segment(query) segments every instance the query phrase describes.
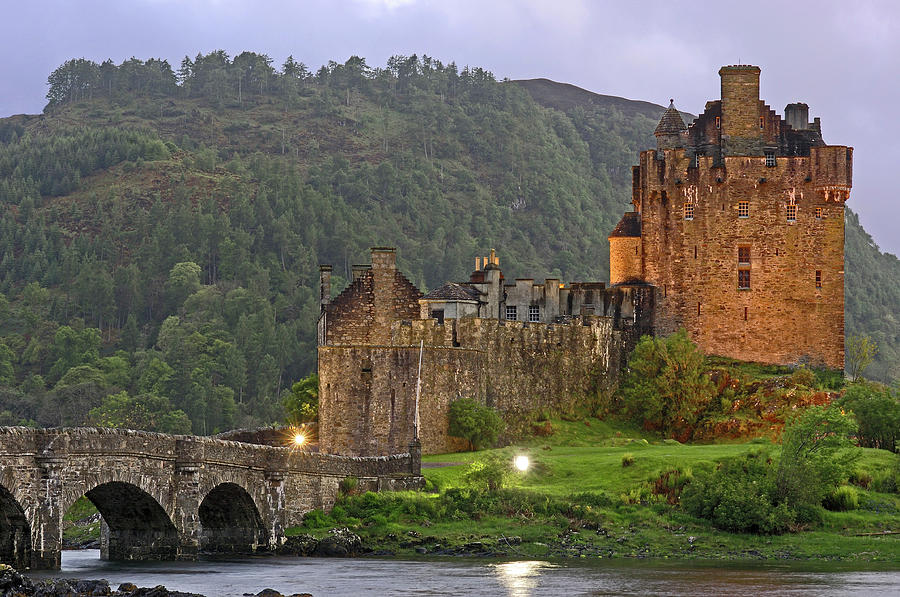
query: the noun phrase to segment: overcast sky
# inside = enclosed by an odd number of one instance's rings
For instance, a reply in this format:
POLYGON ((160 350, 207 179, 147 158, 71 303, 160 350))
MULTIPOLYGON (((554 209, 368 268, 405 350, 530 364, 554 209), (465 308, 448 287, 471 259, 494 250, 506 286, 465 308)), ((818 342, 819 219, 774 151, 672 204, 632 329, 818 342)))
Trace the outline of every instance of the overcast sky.
POLYGON ((600 93, 664 104, 673 96, 679 109, 698 114, 707 100, 719 98, 718 67, 736 62, 761 66, 761 97, 781 115, 787 102, 804 101, 810 105, 810 117, 821 116, 825 141, 855 147, 854 187, 849 202, 882 249, 900 255, 900 199, 889 189, 900 154, 894 143, 900 140, 900 3, 855 1, 717 2, 562 0, 81 0, 75 1, 7 0, 2 3, 4 25, 0 45, 0 116, 42 111, 48 74, 65 60, 81 56, 92 60, 165 57, 176 69, 182 57, 224 48, 231 56, 245 49, 269 54, 279 66, 289 54, 314 69, 332 59, 341 63, 353 54, 365 57, 371 66, 383 66, 391 54, 427 54, 443 61, 488 68, 499 78, 549 78, 600 93))

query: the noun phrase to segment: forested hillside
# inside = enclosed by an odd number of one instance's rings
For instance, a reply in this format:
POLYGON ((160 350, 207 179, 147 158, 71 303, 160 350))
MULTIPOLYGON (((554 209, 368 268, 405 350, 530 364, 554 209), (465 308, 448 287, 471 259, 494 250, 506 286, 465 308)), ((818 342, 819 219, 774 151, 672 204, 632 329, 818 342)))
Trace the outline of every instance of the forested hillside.
MULTIPOLYGON (((176 73, 165 61, 132 59, 119 65, 73 59, 51 73, 45 114, 0 119, 0 424, 32 421, 42 425, 101 423, 206 433, 281 419, 280 396, 315 367, 317 263, 335 264, 334 291, 341 290, 353 263, 365 262, 369 245, 397 245, 400 266, 422 290, 468 275, 475 255, 496 247, 506 276, 551 276, 569 280, 606 280, 608 261, 607 235, 628 205, 631 167, 640 149, 652 145, 656 118, 643 102, 573 102, 564 112, 538 104, 520 85, 496 81, 488 71, 445 64, 427 57, 393 57, 384 68, 371 68, 359 57, 312 72, 291 57, 277 70, 266 56, 247 52, 232 58, 219 51, 183 61, 176 73)), ((899 345, 896 320, 884 319, 898 308, 896 263, 862 242, 867 260, 860 289, 870 283, 874 267, 894 288, 866 295, 866 315, 848 317, 848 331, 868 331, 886 347, 899 345)), ((848 254, 848 310, 853 314, 858 298, 849 283, 855 257, 848 254)), ((877 363, 879 375, 896 374, 894 361, 877 363)))

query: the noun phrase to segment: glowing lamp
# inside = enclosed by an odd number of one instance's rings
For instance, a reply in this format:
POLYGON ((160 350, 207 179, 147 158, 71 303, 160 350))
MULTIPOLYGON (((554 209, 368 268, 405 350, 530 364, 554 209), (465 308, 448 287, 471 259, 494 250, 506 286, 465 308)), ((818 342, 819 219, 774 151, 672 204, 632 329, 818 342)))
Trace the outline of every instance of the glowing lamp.
POLYGON ((515 458, 514 462, 514 466, 520 471, 524 472, 528 469, 530 465, 530 461, 528 457, 524 455, 520 455, 515 458))
POLYGON ((293 437, 293 442, 295 446, 299 447, 303 445, 306 441, 306 436, 300 433, 296 433, 293 437))

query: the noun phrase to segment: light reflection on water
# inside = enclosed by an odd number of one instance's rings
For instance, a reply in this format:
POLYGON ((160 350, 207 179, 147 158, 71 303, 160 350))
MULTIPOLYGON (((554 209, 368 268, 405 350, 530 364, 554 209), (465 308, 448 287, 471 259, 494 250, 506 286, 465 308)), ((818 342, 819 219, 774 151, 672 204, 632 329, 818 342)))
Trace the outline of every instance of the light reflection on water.
POLYGON ((254 594, 267 587, 286 593, 310 592, 316 597, 382 595, 400 596, 477 595, 523 597, 633 595, 683 595, 717 597, 725 595, 782 596, 900 595, 900 565, 867 568, 864 563, 852 568, 829 563, 768 565, 627 560, 563 561, 513 561, 503 562, 467 559, 424 560, 338 559, 267 557, 191 562, 156 562, 118 563, 101 561, 97 550, 63 552, 63 569, 57 573, 37 575, 89 579, 106 578, 114 589, 123 581, 151 587, 162 584, 173 590, 199 593, 212 597, 228 597, 254 594))

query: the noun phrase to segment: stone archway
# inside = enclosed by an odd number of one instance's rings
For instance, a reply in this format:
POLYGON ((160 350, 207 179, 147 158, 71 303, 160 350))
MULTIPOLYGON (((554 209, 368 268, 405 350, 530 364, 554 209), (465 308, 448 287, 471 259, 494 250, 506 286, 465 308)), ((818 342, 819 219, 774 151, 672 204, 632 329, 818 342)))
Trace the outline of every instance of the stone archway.
POLYGON ((161 505, 150 495, 136 486, 122 482, 109 482, 96 486, 84 494, 93 503, 103 518, 101 529, 101 559, 120 561, 133 560, 158 560, 175 559, 178 553, 179 543, 179 535, 170 518, 161 505))
POLYGON ((222 483, 213 488, 205 497, 199 507, 201 534, 200 546, 202 551, 224 553, 251 553, 268 546, 268 535, 259 512, 253 499, 247 491, 235 483, 222 483))
POLYGON ((0 563, 8 564, 20 570, 30 566, 31 550, 31 544, 30 527, 23 508, 11 493, 0 484, 0 563))

